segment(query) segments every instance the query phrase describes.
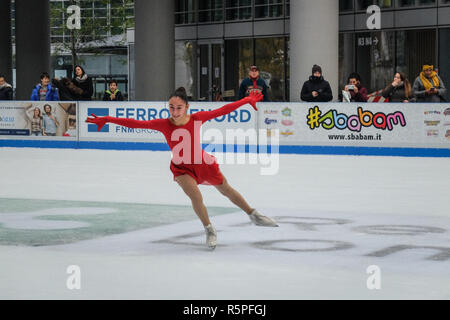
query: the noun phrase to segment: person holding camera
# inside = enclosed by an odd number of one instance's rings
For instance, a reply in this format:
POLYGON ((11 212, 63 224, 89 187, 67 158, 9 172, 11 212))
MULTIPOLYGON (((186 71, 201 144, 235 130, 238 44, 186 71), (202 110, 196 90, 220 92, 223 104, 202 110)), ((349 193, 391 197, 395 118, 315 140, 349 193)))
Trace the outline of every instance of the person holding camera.
POLYGON ((436 72, 433 65, 428 64, 423 66, 422 72, 420 74, 416 79, 413 86, 413 92, 416 97, 418 102, 443 102, 445 101, 444 97, 446 93, 446 88, 442 80, 436 72))
POLYGON ((322 74, 322 70, 320 66, 314 65, 312 69, 312 75, 309 80, 304 83, 301 93, 301 100, 308 102, 330 102, 333 98, 332 90, 330 84, 324 78, 322 74))
POLYGON ((344 94, 344 101, 349 102, 367 102, 368 100, 368 90, 364 87, 362 86, 361 82, 361 78, 359 74, 357 73, 353 73, 349 75, 347 84, 344 89, 343 96, 344 94))

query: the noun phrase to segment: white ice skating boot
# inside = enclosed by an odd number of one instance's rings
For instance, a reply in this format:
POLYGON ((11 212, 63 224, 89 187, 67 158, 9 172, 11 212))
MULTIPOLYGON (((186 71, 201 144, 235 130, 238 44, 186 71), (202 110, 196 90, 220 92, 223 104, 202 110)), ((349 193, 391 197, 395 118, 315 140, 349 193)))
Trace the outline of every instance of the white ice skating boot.
POLYGON ((217 242, 217 233, 214 227, 211 224, 206 227, 205 226, 206 236, 206 243, 209 248, 213 250, 216 248, 217 242))
POLYGON ((272 227, 278 227, 277 223, 273 220, 267 217, 260 214, 257 210, 253 210, 251 214, 249 216, 250 220, 257 226, 272 227))

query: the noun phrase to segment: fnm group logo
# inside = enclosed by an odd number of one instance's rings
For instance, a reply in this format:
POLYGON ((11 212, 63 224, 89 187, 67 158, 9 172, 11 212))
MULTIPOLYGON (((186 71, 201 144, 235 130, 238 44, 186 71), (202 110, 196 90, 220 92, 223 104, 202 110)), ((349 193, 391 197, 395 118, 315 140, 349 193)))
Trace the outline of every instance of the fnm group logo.
MULTIPOLYGON (((91 114, 94 114, 99 117, 108 116, 109 116, 109 109, 105 108, 89 108, 87 114, 88 112, 88 116, 91 116, 91 114)), ((94 124, 89 124, 88 127, 88 132, 98 132, 98 126, 94 124)), ((100 132, 104 133, 108 133, 110 132, 110 128, 108 124, 104 126, 100 132)))

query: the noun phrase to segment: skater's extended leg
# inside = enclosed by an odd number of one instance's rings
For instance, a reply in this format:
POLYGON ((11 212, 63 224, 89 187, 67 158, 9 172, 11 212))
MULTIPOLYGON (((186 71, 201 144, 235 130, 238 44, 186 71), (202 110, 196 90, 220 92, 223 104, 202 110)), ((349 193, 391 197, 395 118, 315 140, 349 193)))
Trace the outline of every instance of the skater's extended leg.
POLYGON ((239 192, 238 192, 230 186, 226 178, 224 176, 224 181, 222 185, 216 186, 217 190, 226 197, 233 203, 240 208, 249 215, 254 211, 239 192))
POLYGON ((222 185, 216 187, 220 192, 232 202, 240 208, 246 213, 247 213, 250 219, 255 225, 263 227, 278 227, 277 223, 273 220, 261 214, 255 209, 250 206, 241 194, 232 188, 224 176, 222 185))
POLYGON ((230 199, 231 203, 232 202, 240 208, 247 213, 250 219, 254 224, 258 226, 273 227, 278 227, 277 223, 273 220, 261 214, 255 209, 251 208, 242 195, 230 186, 226 178, 224 176, 224 181, 222 185, 216 187, 223 195, 230 199))

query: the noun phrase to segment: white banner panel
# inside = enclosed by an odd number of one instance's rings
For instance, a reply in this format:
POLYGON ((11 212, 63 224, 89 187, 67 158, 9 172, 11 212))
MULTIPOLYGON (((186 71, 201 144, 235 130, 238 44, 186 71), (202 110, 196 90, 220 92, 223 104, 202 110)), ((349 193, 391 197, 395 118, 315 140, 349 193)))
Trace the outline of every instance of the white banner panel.
MULTIPOLYGON (((127 118, 145 121, 170 117, 170 115, 167 102, 119 102, 115 103, 111 102, 79 102, 80 118, 80 140, 102 141, 143 142, 147 142, 160 143, 165 142, 164 136, 157 131, 144 129, 131 129, 113 124, 109 124, 104 127, 101 132, 97 132, 97 126, 85 123, 86 118, 91 114, 99 116, 108 116, 120 118, 127 118)), ((210 137, 206 143, 217 141, 217 136, 222 136, 225 142, 232 143, 232 140, 226 140, 228 129, 255 129, 257 124, 257 115, 251 106, 245 106, 225 116, 212 120, 205 124, 202 128, 203 137, 210 137)), ((201 111, 208 111, 217 109, 222 107, 227 103, 205 102, 192 102, 189 111, 192 114, 201 111)))
POLYGON ((268 136, 273 135, 276 129, 280 131, 280 145, 321 145, 381 147, 411 147, 450 148, 450 104, 401 104, 389 103, 355 104, 332 103, 314 104, 298 103, 276 104, 269 103, 260 105, 259 122, 259 128, 267 131, 268 136))
POLYGON ((77 107, 76 103, 66 102, 22 102, 0 101, 0 139, 34 139, 38 138, 51 139, 62 139, 61 136, 66 140, 77 140, 77 107))

